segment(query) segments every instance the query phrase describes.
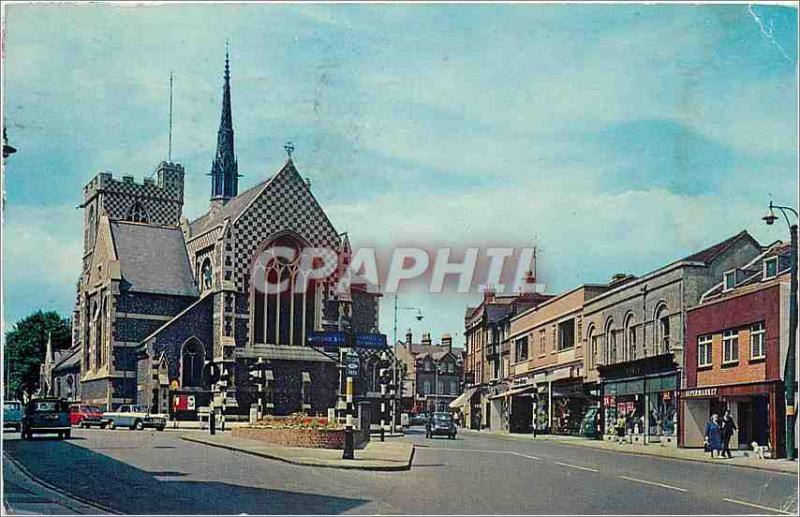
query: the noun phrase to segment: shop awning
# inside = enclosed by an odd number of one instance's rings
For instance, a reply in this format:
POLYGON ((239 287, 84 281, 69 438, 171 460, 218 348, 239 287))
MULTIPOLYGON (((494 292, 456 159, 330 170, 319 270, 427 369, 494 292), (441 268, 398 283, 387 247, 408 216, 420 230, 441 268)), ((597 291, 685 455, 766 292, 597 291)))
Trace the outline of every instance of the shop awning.
POLYGON ((515 396, 524 394, 534 390, 536 386, 532 385, 525 385, 527 386, 518 387, 493 396, 488 398, 493 399, 507 397, 515 396))
POLYGON ((472 397, 479 388, 469 388, 466 390, 449 404, 449 408, 454 409, 467 405, 472 397))

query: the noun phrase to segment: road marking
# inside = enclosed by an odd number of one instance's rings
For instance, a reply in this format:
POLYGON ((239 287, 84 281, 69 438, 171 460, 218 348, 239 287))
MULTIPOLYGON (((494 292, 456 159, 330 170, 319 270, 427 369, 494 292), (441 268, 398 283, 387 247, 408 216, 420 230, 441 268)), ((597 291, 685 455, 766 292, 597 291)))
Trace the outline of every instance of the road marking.
POLYGON ((792 513, 779 509, 769 507, 760 505, 753 503, 727 498, 723 498, 723 500, 731 503, 738 504, 755 508, 779 513, 781 514, 792 515, 792 513))
POLYGON ((496 450, 473 449, 453 448, 422 446, 426 450, 444 451, 453 452, 469 452, 480 453, 503 454, 513 455, 533 460, 541 460, 541 458, 512 451, 496 450))
POLYGON ((687 492, 687 490, 682 488, 677 487, 661 483, 648 481, 644 480, 620 475, 619 478, 627 480, 660 487, 674 490, 682 492, 687 492))
POLYGON ((559 462, 554 462, 555 464, 567 467, 593 472, 598 472, 598 470, 582 466, 565 463, 559 462))

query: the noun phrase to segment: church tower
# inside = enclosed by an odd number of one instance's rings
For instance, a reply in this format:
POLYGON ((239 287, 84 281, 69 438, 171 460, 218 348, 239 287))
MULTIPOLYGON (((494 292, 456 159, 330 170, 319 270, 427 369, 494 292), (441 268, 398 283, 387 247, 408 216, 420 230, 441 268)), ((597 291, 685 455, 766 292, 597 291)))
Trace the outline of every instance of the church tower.
POLYGON ((238 195, 238 168, 234 148, 234 134, 232 120, 230 86, 230 79, 229 56, 226 48, 222 107, 220 123, 217 139, 217 148, 210 175, 212 179, 212 187, 211 200, 212 206, 220 207, 225 205, 230 200, 238 195))

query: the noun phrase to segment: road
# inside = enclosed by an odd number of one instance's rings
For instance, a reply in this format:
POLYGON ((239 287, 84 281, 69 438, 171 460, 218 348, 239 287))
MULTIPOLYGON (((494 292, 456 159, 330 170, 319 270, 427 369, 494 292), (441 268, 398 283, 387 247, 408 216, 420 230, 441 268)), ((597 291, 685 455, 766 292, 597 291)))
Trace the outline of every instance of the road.
POLYGON ((73 439, 65 441, 41 438, 25 443, 14 434, 5 435, 4 451, 23 463, 33 475, 73 495, 122 513, 203 514, 347 513, 366 514, 730 514, 779 513, 779 509, 797 511, 797 476, 728 466, 631 455, 540 441, 532 443, 466 433, 454 441, 444 439, 426 440, 418 430, 406 436, 418 445, 412 470, 404 472, 347 471, 291 465, 179 440, 177 431, 73 430, 73 439))

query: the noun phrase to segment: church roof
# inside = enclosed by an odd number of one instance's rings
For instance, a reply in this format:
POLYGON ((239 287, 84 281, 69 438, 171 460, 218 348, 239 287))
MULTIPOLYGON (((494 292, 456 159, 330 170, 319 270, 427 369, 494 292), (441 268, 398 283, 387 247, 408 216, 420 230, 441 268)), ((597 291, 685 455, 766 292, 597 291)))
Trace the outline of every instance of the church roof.
POLYGON ((130 291, 185 296, 197 296, 198 292, 195 285, 182 233, 179 228, 175 228, 120 221, 112 221, 110 225, 116 254, 120 262, 122 276, 130 291))
POLYGON ((80 351, 80 347, 75 347, 64 351, 64 354, 58 359, 57 364, 53 367, 53 371, 58 371, 67 369, 73 367, 78 366, 80 361, 80 355, 78 352, 80 351))
POLYGON ((217 210, 211 210, 190 223, 191 237, 200 235, 213 228, 221 224, 227 218, 234 219, 242 213, 258 195, 271 180, 271 178, 257 184, 233 198, 221 208, 217 210))

